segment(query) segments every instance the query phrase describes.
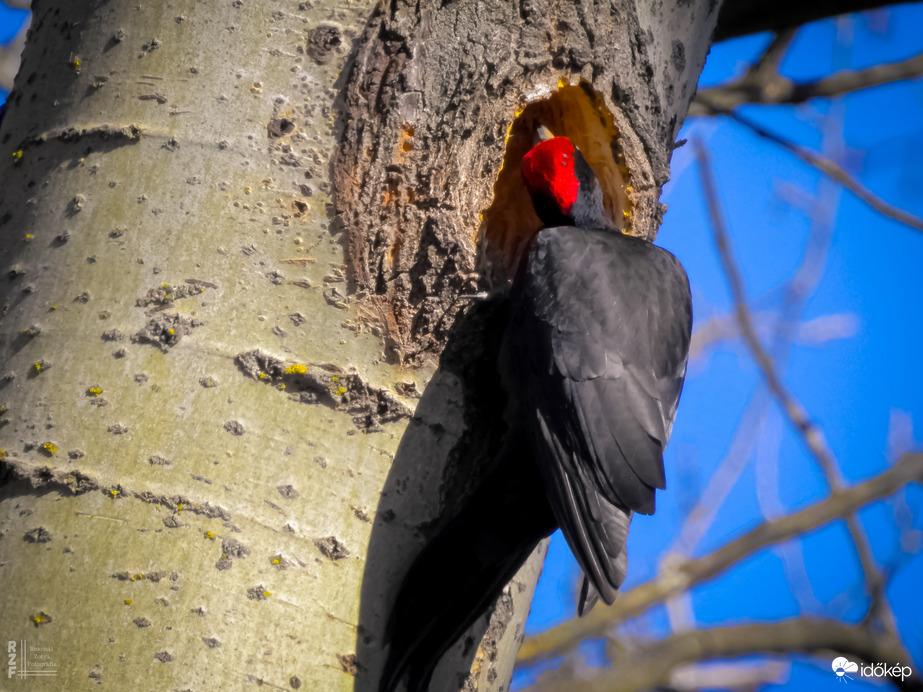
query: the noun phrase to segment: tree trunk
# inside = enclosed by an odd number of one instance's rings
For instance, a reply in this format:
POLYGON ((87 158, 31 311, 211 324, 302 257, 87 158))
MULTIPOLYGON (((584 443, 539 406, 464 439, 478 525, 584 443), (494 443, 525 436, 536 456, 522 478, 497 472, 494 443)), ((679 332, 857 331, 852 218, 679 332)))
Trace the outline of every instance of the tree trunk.
MULTIPOLYGON (((260 681, 280 689, 373 690, 382 659, 383 622, 409 560, 476 484, 502 440, 504 404, 492 358, 503 317, 502 296, 482 303, 464 296, 481 288, 502 289, 536 224, 515 172, 537 120, 577 140, 604 180, 609 208, 629 231, 653 238, 662 215, 659 198, 675 136, 691 99, 714 26, 716 3, 692 0, 674 8, 545 0, 427 3, 307 2, 139 3, 74 0, 40 3, 0 135, 3 298, 0 325, 3 487, 0 496, 0 574, 6 595, 0 613, 21 662, 56 664, 57 676, 31 680, 37 689, 76 689, 97 681, 116 689, 234 689, 260 681)), ((481 690, 506 689, 543 554, 540 549, 508 588, 488 622, 480 622, 438 670, 434 690, 461 686, 481 690)))

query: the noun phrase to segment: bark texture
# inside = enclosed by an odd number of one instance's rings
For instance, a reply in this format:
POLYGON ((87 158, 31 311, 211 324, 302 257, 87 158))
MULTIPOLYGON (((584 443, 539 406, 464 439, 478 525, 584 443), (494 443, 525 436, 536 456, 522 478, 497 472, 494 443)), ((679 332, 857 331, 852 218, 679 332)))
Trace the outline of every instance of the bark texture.
POLYGON ((557 134, 574 136, 591 161, 607 161, 616 170, 605 189, 610 207, 632 232, 653 240, 664 211, 658 197, 667 178, 674 139, 690 104, 716 21, 717 3, 689 2, 677 6, 544 0, 459 0, 447 3, 397 1, 379 6, 366 27, 346 86, 344 139, 335 164, 337 203, 349 248, 347 261, 356 289, 371 295, 399 355, 413 355, 442 346, 458 308, 458 294, 508 279, 519 243, 505 240, 525 224, 539 228, 515 171, 539 120, 557 134), (499 246, 504 257, 498 260, 490 246, 499 246), (497 172, 513 170, 508 182, 497 172), (501 231, 489 226, 503 218, 501 231))
POLYGON ((20 681, 32 689, 81 689, 98 683, 112 689, 240 689, 263 682, 277 689, 351 690, 355 682, 359 584, 378 497, 415 400, 398 394, 424 388, 420 373, 398 372, 381 361, 381 341, 366 330, 345 291, 342 248, 332 231, 327 162, 335 145, 335 82, 371 6, 291 3, 144 3, 85 0, 38 3, 26 53, 0 134, 4 184, 0 201, 2 289, 0 332, 3 473, 6 481, 0 497, 0 576, 6 596, 0 605, 7 638, 53 648, 58 677, 20 681))

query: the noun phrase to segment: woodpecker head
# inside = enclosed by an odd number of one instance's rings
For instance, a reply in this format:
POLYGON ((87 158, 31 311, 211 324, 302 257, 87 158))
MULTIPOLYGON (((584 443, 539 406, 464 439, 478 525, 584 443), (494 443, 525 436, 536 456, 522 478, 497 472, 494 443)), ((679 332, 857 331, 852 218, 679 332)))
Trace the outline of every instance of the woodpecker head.
POLYGON ((555 137, 543 125, 536 132, 536 144, 522 159, 521 170, 524 182, 531 195, 536 212, 546 227, 557 226, 571 226, 611 230, 613 226, 604 209, 601 190, 595 175, 575 145, 567 137, 555 137))

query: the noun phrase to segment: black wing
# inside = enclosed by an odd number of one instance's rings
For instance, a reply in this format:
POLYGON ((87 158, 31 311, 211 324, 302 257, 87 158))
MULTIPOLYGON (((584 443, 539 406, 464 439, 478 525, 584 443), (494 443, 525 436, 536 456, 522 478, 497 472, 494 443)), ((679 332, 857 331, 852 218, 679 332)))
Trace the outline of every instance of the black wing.
POLYGON ((541 230, 511 293, 511 319, 504 348, 514 375, 513 384, 552 508, 576 557, 595 590, 611 604, 626 571, 625 542, 632 511, 651 514, 655 509, 654 492, 665 487, 662 453, 668 439, 682 387, 691 332, 691 301, 687 277, 679 262, 668 252, 632 236, 568 227, 541 230))

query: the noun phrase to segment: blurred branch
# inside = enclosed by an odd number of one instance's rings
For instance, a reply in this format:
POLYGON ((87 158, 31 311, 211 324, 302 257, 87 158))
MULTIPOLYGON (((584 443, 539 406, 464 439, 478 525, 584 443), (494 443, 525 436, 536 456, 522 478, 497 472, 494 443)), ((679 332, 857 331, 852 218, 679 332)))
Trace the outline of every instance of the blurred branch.
POLYGON ((703 189, 711 219, 716 243, 730 287, 735 306, 735 314, 742 337, 750 350, 763 376, 770 391, 779 402, 792 423, 803 437, 807 446, 823 470, 833 488, 840 486, 836 465, 819 428, 809 417, 798 401, 789 393, 777 373, 773 362, 759 340, 746 301, 742 278, 731 253, 729 237, 719 204, 708 155, 701 141, 696 141, 695 146, 703 183, 703 189))
POLYGON ((715 42, 740 36, 767 31, 777 32, 798 27, 809 22, 842 14, 865 11, 912 1, 913 0, 726 0, 721 7, 714 37, 715 42))
POLYGON ((741 475, 762 431, 771 401, 764 390, 758 390, 748 403, 741 417, 725 454, 712 474, 707 485, 665 552, 664 561, 675 560, 677 555, 690 555, 711 526, 728 496, 741 475))
MULTIPOLYGON (((716 243, 735 303, 735 312, 743 339, 748 346, 772 395, 774 396, 822 470, 832 490, 836 491, 842 486, 837 465, 820 429, 810 418, 800 403, 787 389, 779 376, 772 359, 763 347, 756 333, 747 304, 741 275, 731 252, 729 236, 720 207, 707 153, 701 141, 696 141, 696 155, 699 163, 706 200, 711 218, 716 243)), ((857 553, 872 602, 868 616, 877 616, 888 630, 896 633, 896 625, 884 594, 885 581, 874 562, 868 539, 851 512, 844 516, 857 553)))
MULTIPOLYGON (((795 342, 802 345, 813 345, 833 340, 849 338, 857 333, 857 319, 854 314, 845 313, 822 316, 805 322, 795 323, 792 336, 795 342)), ((739 328, 736 319, 733 315, 721 315, 710 318, 696 328, 693 334, 689 353, 690 361, 703 356, 708 349, 716 347, 723 343, 737 340, 740 336, 739 328)), ((769 332, 772 325, 778 321, 778 317, 768 310, 753 314, 753 320, 759 333, 769 332)))
POLYGON ((721 665, 716 663, 702 665, 697 663, 681 666, 673 671, 670 677, 670 688, 679 691, 687 690, 696 692, 705 689, 737 690, 751 692, 767 684, 784 684, 788 681, 792 663, 780 661, 767 660, 759 663, 740 661, 721 665))
MULTIPOLYGON (((865 626, 848 624, 833 620, 806 618, 795 618, 779 622, 698 629, 672 635, 639 648, 624 651, 624 661, 617 658, 612 667, 601 669, 602 673, 589 680, 571 679, 550 685, 539 683, 534 689, 538 692, 633 692, 669 686, 673 672, 679 667, 700 660, 758 654, 782 654, 796 652, 828 658, 827 667, 830 675, 829 661, 839 654, 868 663, 883 663, 906 666, 911 662, 898 637, 884 635, 865 626)), ((889 678, 900 690, 923 690, 918 677, 911 675, 904 680, 889 678)))
POLYGON ((923 231, 923 219, 890 204, 873 193, 855 179, 837 163, 817 153, 793 143, 770 131, 736 112, 717 111, 751 130, 756 134, 783 147, 846 188, 864 202, 880 213, 915 229, 923 231))
POLYGON ((14 38, 8 43, 4 45, 0 45, 0 88, 4 89, 8 91, 12 90, 14 79, 19 69, 21 56, 25 43, 30 23, 28 20, 14 38))
POLYGON ((874 501, 891 495, 907 483, 923 481, 923 454, 904 454, 893 467, 856 486, 832 490, 829 497, 802 510, 761 524, 744 535, 713 552, 696 559, 681 559, 666 565, 656 578, 620 595, 612 606, 605 607, 601 604, 583 618, 570 620, 550 630, 525 639, 518 656, 520 665, 561 655, 589 637, 598 637, 619 624, 703 581, 710 579, 761 549, 817 529, 874 501))
MULTIPOLYGON (((771 519, 786 513, 786 507, 781 495, 782 489, 789 487, 788 476, 784 471, 780 453, 782 441, 782 422, 779 415, 767 414, 767 419, 760 443, 756 450, 753 467, 756 475, 753 485, 761 516, 771 519)), ((796 539, 782 543, 774 547, 773 552, 780 559, 790 593, 798 605, 798 615, 805 616, 836 617, 828 607, 827 603, 818 598, 808 570, 803 540, 796 539)))
POLYGON ((692 117, 709 116, 727 112, 746 104, 774 105, 791 104, 800 104, 815 98, 831 98, 853 92, 923 75, 923 53, 903 61, 883 64, 863 70, 844 70, 817 81, 797 83, 779 74, 775 69, 768 69, 758 61, 740 78, 727 84, 698 91, 688 115, 692 117))
MULTIPOLYGON (((821 277, 831 234, 833 218, 840 186, 824 180, 810 206, 813 219, 810 236, 801 262, 794 276, 785 286, 783 304, 773 319, 763 319, 761 314, 752 315, 757 328, 764 327, 759 336, 773 345, 772 354, 778 368, 783 367, 790 347, 799 329, 804 326, 801 321, 801 309, 807 296, 817 284, 821 277)), ((761 435, 768 414, 769 394, 765 389, 758 387, 747 406, 725 455, 710 479, 695 508, 690 512, 677 537, 667 551, 690 555, 713 522, 731 489, 737 481, 761 435)), ((775 70, 791 39, 790 32, 774 39, 751 70, 775 70)), ((788 571, 791 562, 787 557, 797 552, 795 546, 783 547, 780 553, 788 571)), ((824 143, 827 144, 835 118, 827 118, 824 128, 824 143)), ((736 314, 727 318, 735 336, 740 335, 736 314)))
POLYGON ((797 32, 797 28, 789 28, 776 33, 775 34, 764 52, 750 68, 747 74, 778 74, 778 68, 793 40, 797 32))

